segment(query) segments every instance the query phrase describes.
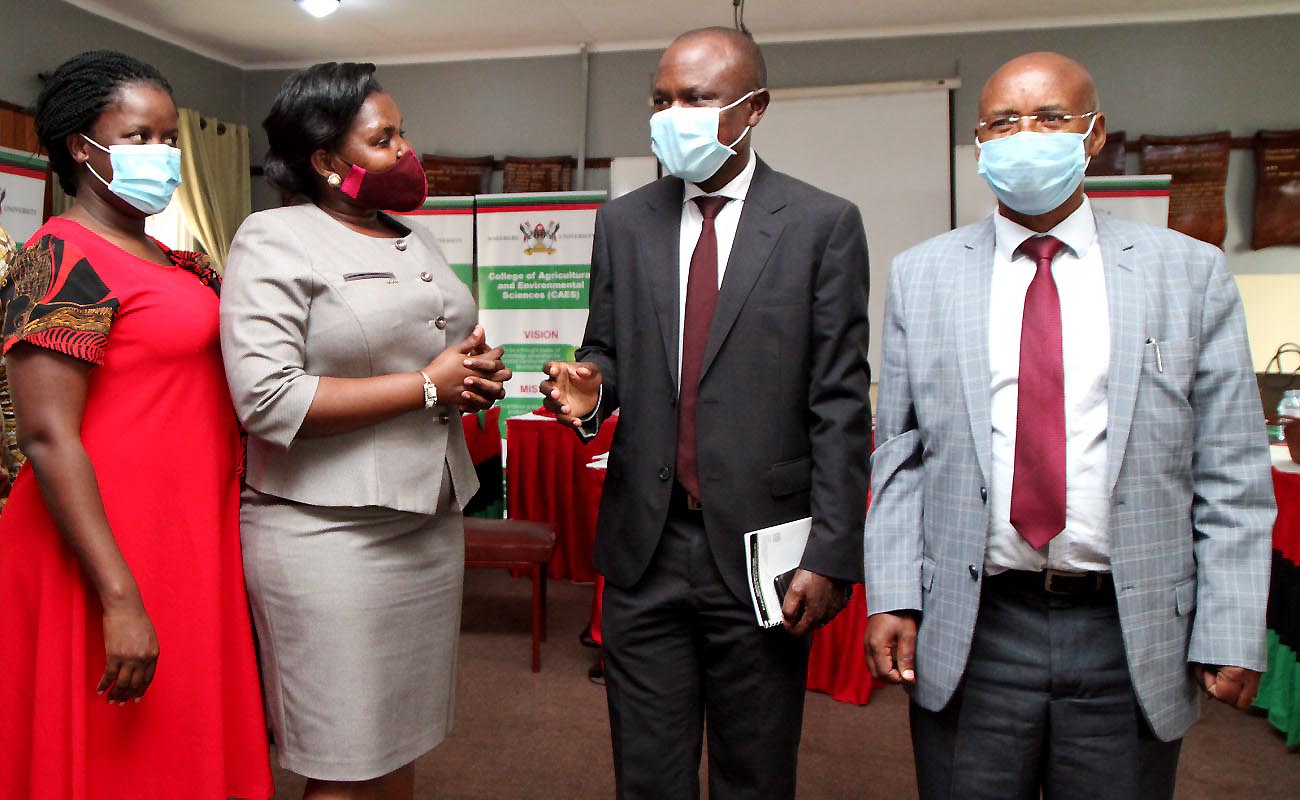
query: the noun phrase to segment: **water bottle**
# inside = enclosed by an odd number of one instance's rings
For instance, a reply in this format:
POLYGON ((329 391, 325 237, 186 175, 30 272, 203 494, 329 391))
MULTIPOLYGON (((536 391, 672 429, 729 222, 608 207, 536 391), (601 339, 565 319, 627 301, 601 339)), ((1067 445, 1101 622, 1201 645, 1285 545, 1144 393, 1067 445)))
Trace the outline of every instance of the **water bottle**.
MULTIPOLYGON (((1300 389, 1290 389, 1283 392, 1277 408, 1278 417, 1285 416, 1300 419, 1300 389)), ((1280 443, 1284 442, 1284 424, 1270 426, 1275 429, 1273 441, 1280 443)))

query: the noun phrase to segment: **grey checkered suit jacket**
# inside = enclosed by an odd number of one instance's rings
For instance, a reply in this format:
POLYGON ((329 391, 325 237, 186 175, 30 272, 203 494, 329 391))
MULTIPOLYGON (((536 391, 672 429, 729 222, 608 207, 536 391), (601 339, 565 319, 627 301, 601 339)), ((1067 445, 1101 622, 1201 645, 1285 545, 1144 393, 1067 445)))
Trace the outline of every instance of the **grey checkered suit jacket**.
MULTIPOLYGON (((1261 405, 1250 360, 1241 302, 1221 251, 1180 234, 1099 214, 1097 224, 1106 280, 1111 330, 1108 431, 1111 559, 1129 667, 1139 702, 1155 734, 1166 740, 1182 736, 1198 717, 1200 699, 1187 662, 1265 668, 1264 638, 1271 527, 1275 513, 1261 405)), ((920 608, 914 701, 935 711, 947 705, 964 673, 978 610, 990 513, 987 502, 991 441, 988 317, 994 256, 994 226, 991 218, 930 240, 900 255, 891 266, 884 329, 875 452, 872 461, 873 497, 865 528, 865 572, 870 613, 920 608)))

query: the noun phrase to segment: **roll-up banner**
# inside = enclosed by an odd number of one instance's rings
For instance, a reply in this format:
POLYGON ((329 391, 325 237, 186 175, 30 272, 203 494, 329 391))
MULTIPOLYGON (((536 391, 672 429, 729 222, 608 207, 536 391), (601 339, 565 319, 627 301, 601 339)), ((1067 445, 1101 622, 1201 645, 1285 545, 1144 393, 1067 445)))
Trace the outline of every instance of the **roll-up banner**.
POLYGON ((0 146, 0 229, 4 229, 15 243, 21 245, 43 224, 44 204, 49 160, 44 156, 0 146))
POLYGON ((394 215, 401 217, 405 225, 424 227, 433 233, 454 272, 468 286, 473 288, 474 257, 474 216, 475 198, 471 196, 430 196, 421 207, 415 211, 394 215))
POLYGON ((530 412, 542 403, 537 385, 543 380, 542 365, 549 360, 571 360, 583 337, 588 311, 591 258, 596 210, 606 199, 605 192, 551 192, 545 193, 480 195, 476 197, 477 278, 480 317, 490 345, 504 345, 504 360, 515 374, 501 403, 502 436, 506 418, 530 412))

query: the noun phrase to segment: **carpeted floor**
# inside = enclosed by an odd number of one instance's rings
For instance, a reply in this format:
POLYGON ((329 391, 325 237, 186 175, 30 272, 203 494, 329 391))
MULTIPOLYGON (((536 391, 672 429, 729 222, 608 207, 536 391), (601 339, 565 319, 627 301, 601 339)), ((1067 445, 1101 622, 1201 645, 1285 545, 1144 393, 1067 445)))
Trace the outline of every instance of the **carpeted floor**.
MULTIPOLYGON (((614 796, 604 688, 588 681, 586 673, 597 657, 576 638, 589 612, 591 588, 557 581, 550 586, 550 640, 543 645, 542 673, 529 672, 528 582, 490 571, 472 571, 467 574, 456 727, 452 737, 417 763, 417 798, 447 800, 601 800, 614 796)), ((803 800, 916 797, 904 693, 893 687, 876 691, 869 706, 855 708, 818 694, 808 694, 799 770, 799 797, 803 800)), ((1177 795, 1180 800, 1295 800, 1300 797, 1300 754, 1288 753, 1280 736, 1261 718, 1216 704, 1207 704, 1204 716, 1184 742, 1177 795)), ((276 769, 277 800, 301 797, 303 778, 276 769)), ((1098 787, 1098 800, 1105 800, 1104 787, 1098 787)))

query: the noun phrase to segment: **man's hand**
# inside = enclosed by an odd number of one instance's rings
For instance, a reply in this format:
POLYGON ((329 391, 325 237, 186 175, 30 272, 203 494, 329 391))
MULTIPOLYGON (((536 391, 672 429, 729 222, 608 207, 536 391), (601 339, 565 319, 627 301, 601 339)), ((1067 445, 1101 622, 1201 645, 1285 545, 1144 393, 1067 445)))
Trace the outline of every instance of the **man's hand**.
POLYGON ((792 636, 802 636, 811 630, 829 622, 844 606, 844 593, 835 581, 825 576, 799 568, 793 577, 782 606, 783 626, 792 636))
POLYGON ((1207 695, 1238 709, 1245 709, 1249 708, 1257 693, 1260 676, 1259 672, 1235 666, 1223 666, 1193 663, 1192 668, 1198 684, 1207 695))
POLYGON ((540 384, 539 389, 544 398, 544 406, 557 415, 557 421, 566 426, 577 429, 582 427, 581 420, 593 411, 600 396, 601 374, 596 364, 591 362, 547 362, 542 369, 549 377, 540 384))
POLYGON ((867 661, 872 677, 891 683, 911 685, 915 684, 915 654, 918 625, 918 614, 909 610, 900 612, 871 614, 868 619, 865 641, 867 661))

